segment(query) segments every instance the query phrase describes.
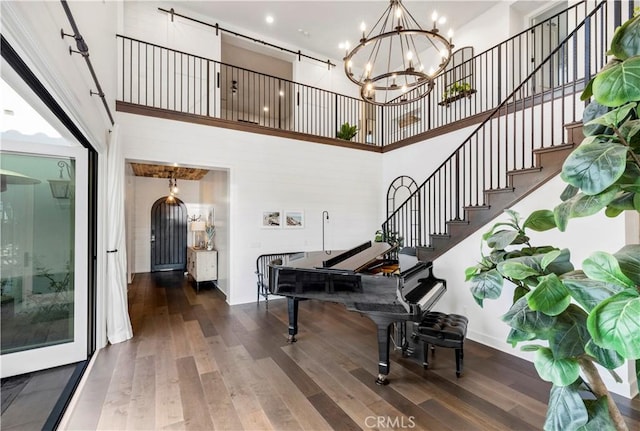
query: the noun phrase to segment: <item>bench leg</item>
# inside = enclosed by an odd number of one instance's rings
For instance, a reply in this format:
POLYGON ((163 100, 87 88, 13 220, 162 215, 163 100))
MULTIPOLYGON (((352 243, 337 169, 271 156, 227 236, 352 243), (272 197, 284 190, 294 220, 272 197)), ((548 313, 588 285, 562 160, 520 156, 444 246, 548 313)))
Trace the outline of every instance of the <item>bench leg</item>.
POLYGON ((460 377, 462 371, 463 359, 463 352, 462 345, 460 348, 456 348, 455 350, 456 364, 456 377, 460 377))

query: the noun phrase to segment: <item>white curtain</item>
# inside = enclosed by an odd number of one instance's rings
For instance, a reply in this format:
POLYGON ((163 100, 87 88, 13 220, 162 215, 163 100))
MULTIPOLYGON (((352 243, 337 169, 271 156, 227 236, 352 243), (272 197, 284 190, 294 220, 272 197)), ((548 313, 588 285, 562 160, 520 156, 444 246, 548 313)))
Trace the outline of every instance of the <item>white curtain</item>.
POLYGON ((128 313, 126 268, 125 225, 124 201, 125 197, 124 180, 124 160, 121 152, 118 134, 119 126, 115 125, 112 130, 109 142, 107 164, 107 221, 108 227, 107 242, 107 339, 112 344, 122 342, 132 338, 133 333, 128 313))

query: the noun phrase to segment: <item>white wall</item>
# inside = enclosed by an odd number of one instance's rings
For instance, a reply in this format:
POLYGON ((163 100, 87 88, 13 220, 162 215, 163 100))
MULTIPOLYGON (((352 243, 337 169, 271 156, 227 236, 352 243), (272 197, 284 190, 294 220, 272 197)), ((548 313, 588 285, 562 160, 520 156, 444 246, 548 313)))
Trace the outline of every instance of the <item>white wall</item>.
MULTIPOLYGON (((274 252, 321 249, 322 210, 330 212, 330 224, 326 229, 326 245, 330 248, 349 248, 372 238, 382 222, 381 216, 383 191, 380 183, 381 154, 293 140, 134 115, 118 113, 125 158, 193 166, 229 169, 229 249, 221 259, 229 258, 228 301, 232 304, 255 301, 255 259, 261 254, 274 252), (305 217, 305 229, 261 229, 261 215, 263 210, 303 210, 305 217)), ((136 232, 136 243, 143 244, 149 240, 143 236, 149 234, 142 229, 136 232)), ((144 269, 141 259, 149 258, 136 254, 136 267, 144 269)))
POLYGON ((229 237, 230 222, 229 213, 230 200, 229 189, 229 172, 226 170, 211 170, 200 182, 201 185, 200 202, 205 205, 211 208, 214 216, 213 223, 216 228, 214 239, 214 247, 218 252, 218 277, 217 284, 219 289, 229 297, 230 244, 229 237))

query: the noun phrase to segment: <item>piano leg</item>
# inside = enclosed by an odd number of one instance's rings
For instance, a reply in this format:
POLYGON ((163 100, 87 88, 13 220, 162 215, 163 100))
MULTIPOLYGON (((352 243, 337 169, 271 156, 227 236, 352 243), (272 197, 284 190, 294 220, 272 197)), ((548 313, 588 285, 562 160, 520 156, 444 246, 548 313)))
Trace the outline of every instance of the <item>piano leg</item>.
POLYGON ((387 379, 390 369, 390 359, 389 361, 390 351, 391 325, 395 321, 388 318, 380 316, 368 315, 368 317, 376 323, 377 327, 378 349, 379 356, 378 371, 378 375, 375 381, 376 384, 381 385, 386 385, 390 382, 387 379))
POLYGON ((298 331, 298 313, 299 299, 297 298, 289 297, 287 298, 288 306, 288 316, 289 320, 288 333, 289 333, 287 341, 288 343, 292 343, 297 341, 295 337, 298 331))

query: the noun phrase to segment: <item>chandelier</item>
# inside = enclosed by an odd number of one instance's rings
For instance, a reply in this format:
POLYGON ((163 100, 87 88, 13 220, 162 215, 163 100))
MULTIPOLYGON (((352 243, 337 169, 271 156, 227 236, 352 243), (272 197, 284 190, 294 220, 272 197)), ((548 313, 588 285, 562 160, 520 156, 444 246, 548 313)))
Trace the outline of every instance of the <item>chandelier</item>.
POLYGON ((446 38, 439 33, 438 24, 444 24, 446 19, 438 16, 435 11, 431 17, 434 26, 429 30, 423 29, 399 0, 390 0, 389 6, 368 33, 365 22, 361 24, 362 37, 357 45, 349 52, 350 47, 348 41, 341 45, 345 50, 344 64, 346 76, 360 87, 360 94, 363 100, 376 105, 389 106, 403 105, 423 98, 433 90, 435 77, 442 73, 449 62, 453 50, 452 38, 453 34, 450 29, 446 38), (356 68, 362 72, 355 73, 356 68))
POLYGON ((170 204, 172 204, 176 202, 176 195, 178 194, 179 190, 177 184, 177 179, 173 176, 173 172, 169 176, 169 194, 167 197, 166 202, 170 204))

